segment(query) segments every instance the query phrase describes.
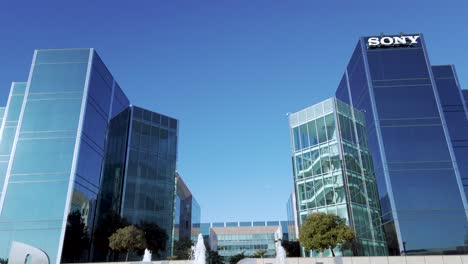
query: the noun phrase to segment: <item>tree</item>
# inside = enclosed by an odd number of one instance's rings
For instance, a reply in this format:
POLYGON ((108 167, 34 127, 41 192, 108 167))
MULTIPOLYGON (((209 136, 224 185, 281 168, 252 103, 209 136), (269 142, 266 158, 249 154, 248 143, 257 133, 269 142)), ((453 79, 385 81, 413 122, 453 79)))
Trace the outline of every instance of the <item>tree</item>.
POLYGON ((300 229, 300 236, 299 241, 304 248, 308 250, 315 250, 322 253, 325 249, 330 249, 334 257, 335 255, 333 249, 338 245, 353 240, 355 236, 353 230, 345 224, 346 220, 334 214, 315 213, 308 216, 305 222, 300 229))
POLYGON ((180 239, 174 242, 174 255, 177 256, 178 259, 183 260, 181 259, 187 260, 189 259, 191 251, 191 247, 193 246, 193 242, 188 238, 180 238, 180 239))
POLYGON ((126 227, 118 229, 116 232, 109 237, 109 247, 113 250, 126 252, 126 261, 128 261, 128 256, 130 252, 136 252, 145 249, 146 247, 145 235, 143 231, 132 225, 126 227))
POLYGON ((255 258, 262 258, 266 255, 267 251, 268 250, 260 249, 256 251, 254 255, 255 258))
POLYGON ((66 233, 65 233, 63 250, 62 257, 62 262, 75 262, 80 261, 83 253, 88 249, 89 245, 89 240, 87 228, 79 211, 74 211, 69 214, 67 220, 66 233))
POLYGON ((283 248, 284 248, 287 254, 287 257, 300 257, 300 246, 298 241, 293 241, 283 240, 282 243, 283 248))
POLYGON ((124 219, 117 213, 113 211, 109 211, 104 214, 98 219, 96 228, 93 235, 93 248, 94 246, 93 255, 93 260, 101 262, 105 261, 109 261, 108 257, 109 245, 109 238, 117 229, 122 228, 129 225, 127 221, 124 219))
POLYGON ((0 258, 0 264, 7 264, 8 262, 8 258, 0 258))
POLYGON ((242 252, 242 253, 234 255, 229 258, 229 263, 232 264, 236 264, 241 260, 247 257, 245 256, 244 252, 242 252))
POLYGON ((155 255, 159 256, 159 252, 165 251, 166 247, 166 243, 168 239, 168 236, 165 230, 159 227, 157 224, 148 222, 142 222, 139 226, 139 227, 145 234, 145 238, 147 249, 150 250, 153 255, 155 255))
POLYGON ((209 250, 207 253, 207 258, 206 262, 209 264, 224 264, 224 258, 216 251, 209 250))

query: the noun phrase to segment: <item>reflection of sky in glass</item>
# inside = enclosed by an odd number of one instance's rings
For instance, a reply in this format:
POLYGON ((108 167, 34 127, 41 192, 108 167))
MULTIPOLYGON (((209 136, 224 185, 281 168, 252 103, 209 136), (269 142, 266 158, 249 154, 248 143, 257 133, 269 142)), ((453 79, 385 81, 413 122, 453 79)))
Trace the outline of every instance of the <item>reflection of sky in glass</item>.
MULTIPOLYGON (((454 106, 461 105, 461 93, 456 85, 452 71, 446 67, 442 68, 432 67, 440 97, 435 97, 434 88, 422 45, 411 48, 380 49, 366 50, 364 58, 359 44, 350 61, 347 70, 349 89, 341 82, 336 94, 342 100, 352 101, 355 108, 363 110, 368 130, 369 148, 375 167, 381 201, 385 213, 391 211, 401 234, 400 240, 405 243, 407 250, 433 250, 446 249, 455 252, 457 247, 464 247, 465 230, 467 223, 457 173, 452 165, 451 148, 446 139, 446 130, 452 138, 467 139, 465 130, 468 123, 462 109, 461 114, 454 113, 454 106), (371 80, 368 82, 364 67, 357 62, 367 57, 371 80), (448 129, 444 129, 438 106, 438 99, 444 111, 448 129), (391 184, 392 192, 387 196, 389 192, 387 183, 391 184), (372 85, 371 90, 367 88, 368 83, 372 85), (371 105, 375 102, 375 111, 371 105), (377 137, 381 137, 382 146, 377 137), (383 164, 379 159, 383 157, 383 164)), ((455 147, 453 152, 459 156, 468 157, 465 153, 455 147)), ((458 166, 463 174, 465 161, 458 166)))
MULTIPOLYGON (((13 158, 11 170, 7 175, 8 179, 0 220, 2 224, 0 235, 0 257, 6 258, 8 253, 11 241, 17 241, 29 244, 45 251, 49 255, 51 263, 56 263, 57 259, 64 214, 70 181, 70 176, 81 104, 90 53, 89 49, 55 51, 51 50, 38 51, 31 75, 31 82, 29 86, 28 97, 24 110, 21 127, 13 148, 13 158)), ((18 115, 21 104, 15 102, 17 96, 12 96, 12 111, 6 115, 18 115)))
MULTIPOLYGON (((380 222, 380 208, 378 196, 370 153, 368 152, 364 114, 339 100, 330 99, 290 115, 290 121, 292 128, 293 159, 299 216, 299 224, 303 223, 308 214, 316 212, 333 213, 343 217, 354 229, 359 242, 363 246, 359 254, 366 255, 387 255, 383 232, 380 222), (348 212, 347 203, 351 203, 351 212, 348 212), (347 195, 351 199, 347 202, 347 195)), ((348 255, 352 253, 347 251, 342 253, 348 255)), ((326 251, 326 255, 332 253, 326 251)))

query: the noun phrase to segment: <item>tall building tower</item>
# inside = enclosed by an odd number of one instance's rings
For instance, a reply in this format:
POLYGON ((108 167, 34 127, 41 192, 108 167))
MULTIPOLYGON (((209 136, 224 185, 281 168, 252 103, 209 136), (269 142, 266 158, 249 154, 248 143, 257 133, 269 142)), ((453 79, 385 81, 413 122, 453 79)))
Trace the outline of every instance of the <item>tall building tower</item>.
MULTIPOLYGON (((165 231, 168 236, 165 250, 153 255, 163 259, 172 254, 172 248, 174 217, 174 202, 175 198, 177 141, 178 129, 178 120, 135 106, 130 106, 111 120, 101 186, 101 192, 99 198, 97 229, 100 235, 107 227, 109 214, 119 215, 123 220, 133 225, 150 224, 156 224, 165 231)), ((93 261, 105 261, 108 254, 108 247, 106 243, 96 243, 93 248, 93 261)), ((106 239, 108 234, 100 238, 106 239)))
POLYGON ((195 198, 185 183, 180 175, 176 172, 176 192, 175 205, 174 228, 174 244, 178 241, 183 241, 191 240, 195 244, 196 244, 200 231, 201 211, 200 206, 195 198))
MULTIPOLYGON (((336 99, 332 98, 290 115, 289 119, 292 138, 293 163, 295 188, 299 225, 303 224, 308 214, 319 212, 336 214, 341 217, 346 218, 347 222, 354 230, 356 234, 356 242, 353 246, 337 248, 335 252, 340 252, 344 255, 387 255, 387 248, 381 225, 380 207, 371 156, 369 152, 366 134, 366 127, 363 113, 336 99)), ((324 255, 331 255, 328 249, 324 255)))
POLYGON ((467 229, 467 200, 464 188, 468 180, 468 137, 466 104, 453 66, 431 66, 422 34, 400 35, 362 37, 358 42, 336 92, 336 98, 361 111, 367 127, 368 148, 372 158, 382 207, 383 226, 391 255, 458 254, 468 253, 465 241, 467 229))
POLYGON ((173 210, 175 183, 175 176, 177 121, 130 105, 129 101, 94 49, 62 49, 58 50, 36 50, 27 82, 16 82, 12 84, 7 104, 3 111, 0 133, 0 258, 7 259, 13 242, 20 242, 36 248, 48 256, 50 263, 71 262, 87 262, 91 255, 90 240, 95 238, 98 201, 101 194, 108 194, 101 187, 110 188, 104 180, 115 178, 113 188, 120 185, 112 195, 109 208, 133 222, 156 221, 172 235, 173 210), (157 144, 159 148, 155 150, 151 144, 157 144), (101 178, 103 171, 108 177, 101 178))

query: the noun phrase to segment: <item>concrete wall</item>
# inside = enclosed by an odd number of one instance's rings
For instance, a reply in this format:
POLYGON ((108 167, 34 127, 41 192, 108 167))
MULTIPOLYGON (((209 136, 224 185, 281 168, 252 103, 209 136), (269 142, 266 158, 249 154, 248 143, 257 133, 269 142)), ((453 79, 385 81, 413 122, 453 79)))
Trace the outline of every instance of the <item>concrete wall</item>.
MULTIPOLYGON (((331 257, 317 258, 287 258, 287 264, 468 264, 468 255, 455 255, 453 256, 411 256, 403 257, 405 256, 393 257, 342 257, 344 258, 337 257, 336 259, 331 257)), ((179 260, 175 261, 153 261, 152 264, 192 264, 193 261, 189 260, 179 260)), ((248 264, 275 264, 275 258, 265 258, 263 259, 253 259, 248 264)), ((122 264, 125 262, 108 262, 105 264, 122 264)), ((131 262, 131 264, 147 264, 140 262, 131 262)))

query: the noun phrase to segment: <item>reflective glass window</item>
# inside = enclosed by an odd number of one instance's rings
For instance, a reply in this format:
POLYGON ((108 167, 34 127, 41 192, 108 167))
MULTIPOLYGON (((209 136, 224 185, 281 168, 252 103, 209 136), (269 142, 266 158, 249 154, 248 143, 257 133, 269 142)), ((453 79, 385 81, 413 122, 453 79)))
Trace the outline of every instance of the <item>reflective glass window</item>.
POLYGON ((35 64, 29 91, 31 93, 51 93, 80 91, 84 90, 87 68, 87 63, 71 63, 69 64, 42 64, 36 65, 35 64))
POLYGON ((75 130, 77 129, 81 105, 81 100, 77 99, 72 100, 48 100, 28 101, 26 104, 25 111, 21 128, 21 132, 30 131, 46 131, 69 130, 75 130))
POLYGON ((302 150, 304 148, 308 148, 309 146, 308 135, 307 128, 307 124, 304 124, 300 126, 299 129, 301 145, 302 150))
POLYGON ((318 144, 318 137, 316 129, 316 121, 314 120, 311 121, 307 123, 308 128, 309 138, 310 146, 313 146, 318 144))
POLYGON ((327 141, 326 132, 326 127, 324 118, 322 117, 323 118, 319 118, 316 120, 317 128, 318 138, 320 143, 327 141))
POLYGON ((54 173, 70 171, 75 143, 75 138, 70 138, 68 139, 54 139, 32 140, 21 140, 17 143, 15 155, 15 161, 13 162, 12 173, 13 174, 44 173, 54 173))

